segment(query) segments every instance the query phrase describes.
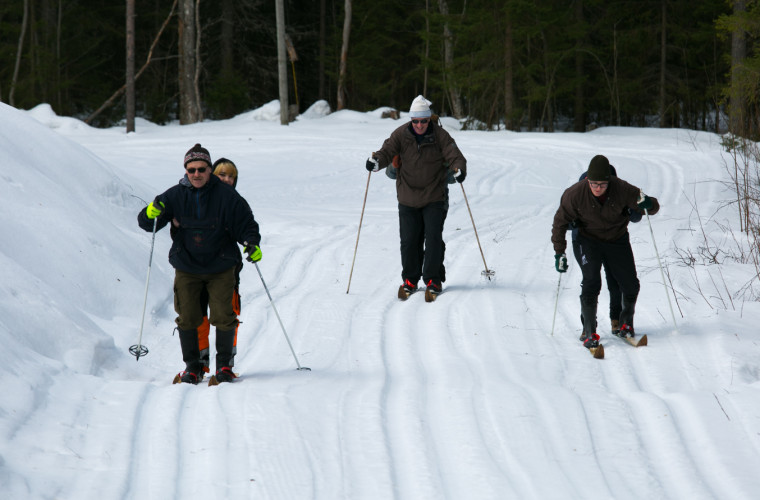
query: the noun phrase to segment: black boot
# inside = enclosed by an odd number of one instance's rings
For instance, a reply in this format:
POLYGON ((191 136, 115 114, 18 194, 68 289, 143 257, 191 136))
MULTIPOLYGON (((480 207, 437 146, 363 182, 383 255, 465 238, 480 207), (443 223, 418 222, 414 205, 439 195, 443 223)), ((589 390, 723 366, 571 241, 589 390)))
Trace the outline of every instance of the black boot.
POLYGON ((230 367, 234 366, 234 356, 236 352, 235 339, 236 330, 221 331, 217 328, 216 335, 216 365, 217 371, 225 367, 230 367))
POLYGON ((612 333, 621 337, 634 337, 634 331, 633 322, 635 310, 635 305, 637 300, 637 296, 623 296, 622 303, 623 307, 620 316, 619 325, 619 329, 612 333))
POLYGON ((236 330, 221 331, 217 328, 216 335, 216 371, 215 375, 216 383, 227 382, 231 382, 236 376, 232 370, 234 363, 234 356, 236 352, 235 341, 236 330))
POLYGON ((184 330, 177 328, 180 340, 183 357, 186 367, 185 371, 179 374, 178 377, 182 382, 197 384, 203 377, 202 363, 200 359, 197 330, 184 330))
POLYGON ((596 333, 596 329, 597 323, 596 319, 597 313, 597 297, 584 296, 580 295, 581 309, 581 314, 583 326, 583 332, 580 338, 580 340, 584 342, 584 346, 589 347, 597 347, 598 343, 599 337, 596 333))

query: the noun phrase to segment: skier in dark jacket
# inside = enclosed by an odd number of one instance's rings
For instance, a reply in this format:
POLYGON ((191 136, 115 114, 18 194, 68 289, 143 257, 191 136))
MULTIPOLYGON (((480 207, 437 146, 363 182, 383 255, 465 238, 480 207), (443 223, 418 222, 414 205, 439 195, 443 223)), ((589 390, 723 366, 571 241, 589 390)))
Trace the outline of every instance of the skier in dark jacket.
POLYGON ((211 324, 216 327, 216 378, 220 383, 233 380, 234 347, 235 335, 238 319, 233 307, 233 296, 236 283, 235 270, 242 260, 237 243, 244 245, 248 260, 255 262, 261 259, 259 228, 248 204, 235 190, 212 175, 210 155, 206 149, 197 144, 185 154, 184 164, 186 173, 179 183, 158 196, 138 214, 138 225, 146 231, 159 230, 175 219, 177 224, 169 255, 169 261, 175 269, 174 298, 177 327, 186 368, 175 378, 175 382, 197 383, 204 375, 199 349, 197 329, 202 323, 202 313, 199 307, 203 288, 208 292, 211 324))
MULTIPOLYGON (((622 293, 617 282, 608 268, 606 260, 603 264, 605 275, 605 279, 609 294, 609 315, 611 323, 611 331, 614 332, 620 329, 619 318, 622 311, 622 293)), ((578 265, 582 267, 582 252, 577 237, 578 233, 579 221, 573 221, 570 225, 572 237, 573 253, 578 265)), ((630 222, 637 223, 642 220, 642 213, 637 209, 632 209, 628 208, 624 210, 628 213, 630 222)), ((610 170, 611 176, 617 176, 614 166, 610 165, 610 170)), ((583 172, 578 180, 581 181, 587 178, 587 172, 583 172)), ((580 321, 583 322, 582 316, 580 321)))
POLYGON ((442 234, 448 207, 448 180, 450 170, 457 172, 456 181, 464 182, 467 172, 466 161, 452 137, 432 120, 431 103, 419 95, 412 103, 410 110, 411 121, 397 128, 384 142, 380 150, 373 153, 366 163, 367 171, 377 171, 383 168, 396 168, 396 184, 399 214, 400 244, 403 282, 398 293, 399 298, 405 299, 417 289, 418 280, 422 277, 428 292, 433 295, 440 294, 445 277, 445 268, 443 262, 445 250, 442 234), (393 159, 398 155, 398 169, 393 164, 393 159))
POLYGON ((655 198, 644 195, 640 189, 612 175, 608 158, 598 154, 590 162, 586 178, 567 189, 563 194, 552 225, 552 241, 555 253, 555 269, 559 272, 567 271, 566 244, 566 233, 572 221, 577 221, 578 229, 577 241, 579 245, 582 275, 580 302, 583 330, 581 338, 586 348, 598 347, 599 336, 596 332, 596 317, 598 297, 601 287, 601 266, 606 263, 608 270, 619 285, 622 293, 622 309, 619 319, 620 329, 614 332, 617 336, 634 336, 633 320, 636 302, 640 287, 626 225, 630 222, 629 210, 647 210, 651 214, 657 214, 660 205, 655 198))
MULTIPOLYGON (((200 309, 203 316, 201 325, 197 328, 198 340, 200 355, 204 373, 209 373, 210 369, 210 347, 209 343, 210 327, 208 316, 208 309, 209 299, 208 292, 205 287, 201 290, 200 301, 200 309)), ((231 186, 236 187, 238 176, 238 170, 235 164, 231 160, 224 158, 220 158, 213 163, 212 167, 213 175, 217 177, 223 182, 231 186)), ((241 312, 241 297, 239 292, 240 278, 240 273, 243 267, 242 258, 237 258, 241 262, 236 266, 235 273, 235 280, 236 284, 233 293, 232 305, 235 313, 238 317, 241 312)), ((179 222, 174 218, 170 228, 173 241, 178 232, 179 222)), ((233 345, 233 355, 230 367, 234 362, 234 356, 237 352, 237 333, 239 329, 239 323, 235 330, 235 335, 233 345)))

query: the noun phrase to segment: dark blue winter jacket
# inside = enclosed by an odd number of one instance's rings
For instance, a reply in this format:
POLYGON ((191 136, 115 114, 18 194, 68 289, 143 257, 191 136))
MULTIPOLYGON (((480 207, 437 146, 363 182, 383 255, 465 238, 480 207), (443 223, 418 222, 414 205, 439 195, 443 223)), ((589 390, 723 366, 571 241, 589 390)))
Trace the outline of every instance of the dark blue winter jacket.
MULTIPOLYGON (((166 206, 158 219, 156 229, 160 230, 174 219, 179 225, 169 253, 169 261, 175 269, 194 274, 212 274, 222 272, 242 262, 237 244, 259 245, 261 239, 258 225, 246 200, 232 187, 220 181, 216 176, 212 175, 206 185, 199 189, 194 188, 185 175, 178 183, 156 198, 166 206)), ((146 207, 138 215, 138 225, 147 232, 153 232, 153 220, 147 218, 146 207)))

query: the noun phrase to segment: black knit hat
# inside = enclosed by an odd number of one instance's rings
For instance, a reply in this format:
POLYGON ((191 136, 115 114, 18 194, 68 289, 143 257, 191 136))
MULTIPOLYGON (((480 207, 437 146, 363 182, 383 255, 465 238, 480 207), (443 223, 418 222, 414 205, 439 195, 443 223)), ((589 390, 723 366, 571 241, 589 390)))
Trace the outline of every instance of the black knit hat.
POLYGON ((611 172, 611 166, 607 158, 602 155, 596 155, 590 162, 587 172, 587 179, 590 181, 609 181, 611 172))
POLYGON ((187 167, 187 164, 193 161, 203 161, 207 163, 210 168, 212 165, 211 158, 208 150, 204 148, 198 143, 194 145, 191 149, 186 152, 184 159, 184 166, 187 167))

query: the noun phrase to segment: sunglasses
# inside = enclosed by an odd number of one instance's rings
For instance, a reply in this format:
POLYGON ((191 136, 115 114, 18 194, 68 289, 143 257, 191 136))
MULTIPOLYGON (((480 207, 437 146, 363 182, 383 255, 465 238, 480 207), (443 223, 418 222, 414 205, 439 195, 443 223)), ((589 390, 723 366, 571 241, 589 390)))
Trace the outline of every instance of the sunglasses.
POLYGON ((188 168, 186 169, 187 173, 191 174, 195 174, 197 170, 197 172, 202 174, 205 173, 208 167, 201 167, 197 168, 188 168))
POLYGON ((427 124, 429 121, 429 119, 413 119, 410 121, 414 124, 427 124))

